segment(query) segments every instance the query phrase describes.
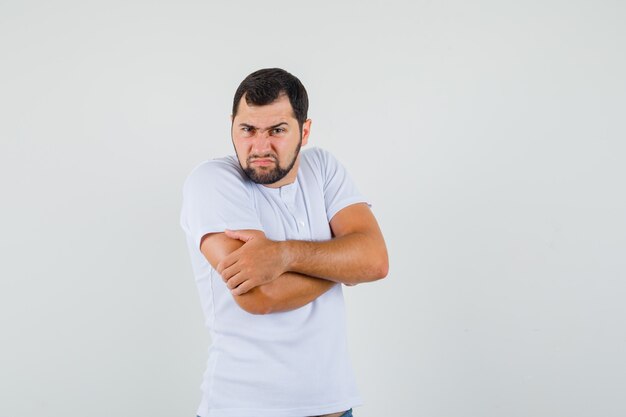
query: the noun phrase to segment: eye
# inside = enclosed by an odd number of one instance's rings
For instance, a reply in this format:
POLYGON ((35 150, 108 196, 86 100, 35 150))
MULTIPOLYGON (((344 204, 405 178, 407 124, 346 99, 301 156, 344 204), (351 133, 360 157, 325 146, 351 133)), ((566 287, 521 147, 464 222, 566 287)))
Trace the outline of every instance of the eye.
POLYGON ((273 135, 276 135, 281 134, 285 132, 285 129, 281 127, 277 127, 279 128, 275 128, 271 131, 273 135))

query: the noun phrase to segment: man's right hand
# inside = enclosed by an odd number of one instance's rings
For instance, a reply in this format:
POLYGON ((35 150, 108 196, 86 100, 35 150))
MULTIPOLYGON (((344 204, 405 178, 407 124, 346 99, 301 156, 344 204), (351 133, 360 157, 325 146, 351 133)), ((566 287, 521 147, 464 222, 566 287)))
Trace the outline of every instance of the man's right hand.
POLYGON ((266 284, 274 280, 287 271, 288 262, 281 243, 267 239, 264 233, 259 231, 243 230, 236 231, 226 230, 225 235, 230 238, 244 242, 243 246, 231 253, 219 262, 216 269, 226 283, 233 295, 241 295, 258 286, 266 284))

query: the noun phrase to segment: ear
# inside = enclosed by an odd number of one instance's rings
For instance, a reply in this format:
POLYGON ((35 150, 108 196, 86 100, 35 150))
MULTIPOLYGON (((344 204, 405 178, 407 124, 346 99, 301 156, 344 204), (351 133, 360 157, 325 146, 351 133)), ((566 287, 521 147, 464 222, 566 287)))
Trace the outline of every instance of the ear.
POLYGON ((302 146, 306 145, 308 143, 308 139, 310 132, 312 120, 311 119, 307 119, 303 124, 302 129, 302 146))

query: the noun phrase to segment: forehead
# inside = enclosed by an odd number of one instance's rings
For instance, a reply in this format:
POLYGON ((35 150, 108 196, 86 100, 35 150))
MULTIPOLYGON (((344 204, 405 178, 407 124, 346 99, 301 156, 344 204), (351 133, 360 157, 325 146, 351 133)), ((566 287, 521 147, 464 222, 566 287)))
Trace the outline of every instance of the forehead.
POLYGON ((237 113, 234 119, 239 122, 245 122, 254 125, 272 124, 276 122, 291 121, 295 121, 295 116, 289 100, 287 96, 281 94, 275 101, 269 104, 260 106, 252 105, 248 105, 245 99, 245 94, 241 99, 238 106, 237 113))

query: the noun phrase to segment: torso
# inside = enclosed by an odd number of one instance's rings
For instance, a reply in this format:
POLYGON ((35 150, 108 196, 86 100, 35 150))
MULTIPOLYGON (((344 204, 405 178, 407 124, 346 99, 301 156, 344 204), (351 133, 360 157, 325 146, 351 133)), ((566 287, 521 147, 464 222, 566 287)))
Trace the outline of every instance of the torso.
MULTIPOLYGON (((326 168, 326 153, 315 151, 301 160, 300 175, 295 182, 277 189, 269 189, 242 181, 243 175, 234 157, 208 162, 194 173, 192 185, 196 195, 204 196, 211 211, 192 206, 196 228, 188 231, 187 239, 204 313, 213 339, 202 387, 203 396, 198 415, 213 409, 230 409, 241 404, 242 397, 250 408, 265 404, 265 398, 282 398, 277 408, 297 410, 304 401, 311 405, 307 415, 319 417, 340 417, 344 412, 319 415, 320 408, 330 403, 347 409, 360 403, 349 358, 345 335, 345 311, 341 285, 337 285, 308 305, 288 312, 264 315, 249 315, 236 305, 229 291, 198 249, 197 235, 215 230, 207 227, 223 222, 226 226, 264 230, 268 238, 275 240, 326 240, 332 237, 328 218, 340 207, 356 201, 364 201, 347 180, 342 180, 340 167, 326 168), (223 201, 221 205, 211 206, 213 200, 223 201), (224 192, 225 183, 231 187, 224 192)), ((271 409, 261 409, 265 415, 271 415, 271 409)))

